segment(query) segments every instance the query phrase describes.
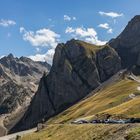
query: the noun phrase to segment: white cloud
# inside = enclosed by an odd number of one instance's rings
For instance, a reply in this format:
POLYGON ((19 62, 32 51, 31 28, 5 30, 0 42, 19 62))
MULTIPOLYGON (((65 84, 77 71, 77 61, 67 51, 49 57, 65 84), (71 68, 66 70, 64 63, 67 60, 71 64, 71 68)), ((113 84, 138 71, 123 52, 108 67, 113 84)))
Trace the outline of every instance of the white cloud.
POLYGON ((0 59, 6 56, 7 55, 2 55, 1 54, 0 59))
POLYGON ((49 29, 45 28, 38 30, 34 32, 35 31, 26 31, 24 27, 21 27, 20 29, 20 33, 24 34, 23 35, 23 40, 28 41, 32 46, 39 47, 51 47, 55 48, 59 40, 60 36, 61 35, 57 34, 53 31, 49 29))
POLYGON ((100 11, 99 14, 103 16, 107 16, 113 18, 115 18, 120 17, 124 15, 123 13, 110 12, 106 12, 100 11))
POLYGON ((0 26, 6 27, 16 25, 16 22, 12 20, 8 20, 2 19, 0 21, 0 26))
POLYGON ((65 31, 65 33, 71 33, 76 32, 74 31, 76 30, 71 27, 67 27, 65 31))
POLYGON ((20 27, 20 33, 26 32, 27 31, 23 28, 25 27, 20 27))
POLYGON ((35 32, 33 31, 28 31, 23 27, 21 27, 20 30, 20 32, 23 36, 23 40, 28 41, 31 45, 36 47, 37 54, 36 55, 32 55, 28 57, 32 59, 35 61, 46 61, 51 64, 52 62, 53 57, 55 50, 56 47, 59 42, 60 35, 49 29, 44 28, 36 31, 35 32), (44 54, 39 54, 39 52, 41 52, 40 46, 41 47, 47 47, 48 51, 44 54))
POLYGON ((71 17, 67 15, 64 15, 64 21, 67 21, 76 20, 76 17, 71 17))
POLYGON ((113 29, 111 28, 106 32, 112 34, 113 33, 113 29))
POLYGON ((64 20, 66 21, 70 21, 71 19, 72 18, 67 15, 64 15, 64 20))
POLYGON ((54 49, 52 49, 48 50, 45 54, 38 54, 29 56, 29 58, 35 61, 45 61, 49 63, 50 64, 52 64, 52 62, 55 51, 54 49))
POLYGON ((109 29, 110 28, 108 23, 103 23, 105 24, 99 24, 98 27, 105 29, 109 29))
POLYGON ((79 36, 83 37, 92 36, 96 36, 97 35, 96 31, 92 28, 86 28, 88 29, 81 27, 75 28, 75 29, 71 27, 67 27, 65 31, 65 33, 74 33, 79 36))
POLYGON ((76 17, 72 17, 73 20, 77 20, 77 18, 76 17))
POLYGON ((107 42, 106 41, 102 41, 98 39, 97 33, 94 28, 89 28, 79 27, 77 28, 67 27, 65 31, 65 33, 71 34, 72 36, 76 38, 83 39, 88 42, 98 45, 103 45, 107 42))
POLYGON ((107 30, 107 33, 112 34, 113 33, 113 29, 110 27, 108 23, 103 23, 105 24, 99 24, 98 27, 102 28, 107 30))

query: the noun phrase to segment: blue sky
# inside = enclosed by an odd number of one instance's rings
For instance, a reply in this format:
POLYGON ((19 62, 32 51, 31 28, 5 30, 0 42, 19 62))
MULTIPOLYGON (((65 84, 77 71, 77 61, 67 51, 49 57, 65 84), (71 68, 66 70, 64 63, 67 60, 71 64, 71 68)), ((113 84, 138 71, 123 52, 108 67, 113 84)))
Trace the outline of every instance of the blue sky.
POLYGON ((140 10, 139 6, 140 4, 140 0, 77 0, 1 0, 0 3, 0 56, 5 55, 12 53, 17 57, 24 56, 28 56, 36 60, 46 60, 51 63, 51 61, 54 51, 55 47, 58 42, 65 42, 72 38, 82 39, 95 44, 102 44, 111 39, 117 36, 124 28, 127 24, 130 19, 136 15, 140 14, 140 10))

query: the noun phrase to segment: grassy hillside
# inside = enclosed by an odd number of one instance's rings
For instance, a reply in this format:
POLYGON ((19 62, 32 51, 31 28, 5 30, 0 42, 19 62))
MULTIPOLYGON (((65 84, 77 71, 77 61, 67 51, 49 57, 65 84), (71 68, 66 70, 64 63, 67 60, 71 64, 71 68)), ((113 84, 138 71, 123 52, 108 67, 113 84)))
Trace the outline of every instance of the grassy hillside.
POLYGON ((78 118, 91 118, 95 116, 93 115, 99 114, 106 113, 114 115, 118 114, 121 115, 125 115, 129 117, 140 117, 140 99, 138 95, 140 95, 140 91, 136 90, 139 85, 139 83, 132 80, 126 79, 125 79, 111 85, 110 85, 106 88, 101 90, 94 95, 78 103, 65 111, 57 116, 49 120, 49 123, 62 123, 69 122, 78 118), (132 98, 128 97, 132 94, 136 94, 137 96, 134 98, 132 98))
POLYGON ((123 139, 127 138, 127 140, 136 140, 133 138, 140 138, 139 136, 140 132, 140 128, 139 130, 140 125, 131 125, 127 124, 121 125, 114 125, 96 124, 98 125, 88 124, 77 125, 67 124, 56 124, 54 125, 49 125, 43 130, 42 131, 33 133, 22 137, 22 140, 115 140, 119 139, 120 140, 125 140, 123 139))
POLYGON ((110 85, 105 88, 105 87, 96 93, 96 94, 89 97, 81 101, 60 114, 54 117, 47 122, 47 127, 44 129, 38 132, 30 134, 26 136, 22 137, 22 140, 56 140, 54 139, 61 140, 84 140, 113 140, 117 139, 122 140, 126 140, 124 139, 131 140, 140 139, 140 124, 82 124, 78 125, 69 123, 74 120, 79 118, 83 118, 89 120, 94 118, 98 113, 98 117, 105 117, 106 113, 112 115, 112 117, 140 117, 140 97, 139 99, 140 93, 138 86, 139 88, 139 83, 135 81, 126 78, 115 83, 111 83, 110 85))

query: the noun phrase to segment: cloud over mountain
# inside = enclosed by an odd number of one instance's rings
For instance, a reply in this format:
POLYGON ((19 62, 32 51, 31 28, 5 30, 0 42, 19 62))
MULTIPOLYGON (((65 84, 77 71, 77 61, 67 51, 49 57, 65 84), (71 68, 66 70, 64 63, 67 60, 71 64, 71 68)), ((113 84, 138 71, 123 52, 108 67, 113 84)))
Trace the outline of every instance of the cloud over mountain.
POLYGON ((34 32, 35 31, 27 31, 24 27, 20 27, 20 32, 23 36, 23 40, 28 41, 32 46, 39 47, 37 46, 46 47, 51 47, 55 48, 58 42, 60 35, 51 30, 46 28, 40 29, 34 32))
POLYGON ((34 55, 29 56, 29 58, 33 59, 35 61, 46 61, 51 64, 52 62, 53 57, 55 49, 55 48, 57 45, 59 41, 60 35, 51 30, 46 28, 40 29, 36 31, 27 31, 24 27, 20 27, 20 32, 23 36, 23 40, 26 41, 28 41, 32 46, 36 47, 36 50, 39 50, 40 47, 47 47, 47 52, 43 54, 38 53, 34 55))
POLYGON ((72 37, 80 39, 84 39, 85 41, 98 45, 102 45, 106 43, 106 41, 102 41, 98 39, 98 37, 97 33, 94 28, 89 28, 79 27, 75 28, 71 27, 67 27, 65 31, 65 33, 70 34, 72 37))
POLYGON ((39 54, 28 56, 29 58, 35 61, 43 61, 44 62, 45 61, 49 63, 50 64, 52 64, 52 62, 55 51, 54 49, 49 49, 46 53, 42 54, 39 54))

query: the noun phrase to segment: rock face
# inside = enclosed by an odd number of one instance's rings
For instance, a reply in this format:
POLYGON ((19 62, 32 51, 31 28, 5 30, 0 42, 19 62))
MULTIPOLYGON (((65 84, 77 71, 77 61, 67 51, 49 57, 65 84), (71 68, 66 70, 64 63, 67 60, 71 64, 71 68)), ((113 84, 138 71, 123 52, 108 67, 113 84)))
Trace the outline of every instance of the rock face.
MULTIPOLYGON (((14 123, 16 122, 16 115, 18 119, 18 116, 22 117, 21 116, 25 111, 27 106, 29 105, 31 99, 34 95, 34 94, 37 90, 39 82, 39 80, 42 76, 44 71, 49 72, 50 68, 50 65, 45 62, 35 62, 28 58, 24 57, 19 58, 15 58, 12 54, 8 54, 10 55, 4 57, 0 59, 0 119, 2 120, 4 114, 6 119, 3 119, 4 126, 8 128, 9 128, 11 127, 9 123, 11 123, 12 126, 12 120, 11 122, 9 121, 13 115, 15 120, 14 123)), ((1 127, 1 122, 0 125, 1 127)))
POLYGON ((136 16, 128 23, 128 24, 124 30, 116 39, 112 39, 109 43, 109 45, 113 47, 118 53, 121 58, 122 62, 122 66, 126 68, 127 67, 132 67, 134 65, 140 66, 140 15, 136 16))
POLYGON ((84 97, 91 91, 97 87, 103 82, 113 75, 121 69, 121 61, 118 55, 115 50, 107 45, 103 46, 97 46, 93 45, 77 40, 72 40, 64 44, 58 44, 55 53, 53 61, 53 65, 48 75, 45 75, 41 78, 40 83, 38 90, 31 103, 27 111, 24 116, 19 122, 12 130, 13 131, 21 130, 30 128, 37 125, 37 123, 45 119, 46 120, 52 116, 62 111, 72 105, 79 100, 84 97))

